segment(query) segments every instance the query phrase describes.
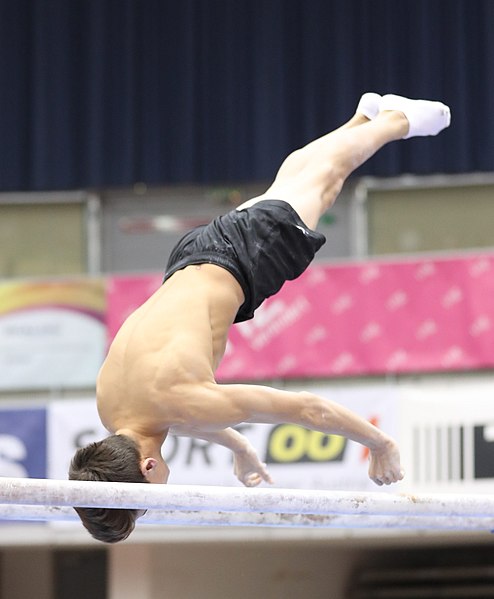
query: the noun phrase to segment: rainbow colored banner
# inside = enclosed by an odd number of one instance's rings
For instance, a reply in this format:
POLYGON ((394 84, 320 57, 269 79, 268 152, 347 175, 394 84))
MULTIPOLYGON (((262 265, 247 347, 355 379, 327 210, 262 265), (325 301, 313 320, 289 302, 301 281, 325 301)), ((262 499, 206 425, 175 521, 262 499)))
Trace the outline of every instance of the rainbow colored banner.
POLYGON ((78 279, 74 280, 35 281, 4 283, 0 286, 0 390, 6 390, 92 387, 103 358, 106 345, 106 302, 105 281, 101 279, 78 279))

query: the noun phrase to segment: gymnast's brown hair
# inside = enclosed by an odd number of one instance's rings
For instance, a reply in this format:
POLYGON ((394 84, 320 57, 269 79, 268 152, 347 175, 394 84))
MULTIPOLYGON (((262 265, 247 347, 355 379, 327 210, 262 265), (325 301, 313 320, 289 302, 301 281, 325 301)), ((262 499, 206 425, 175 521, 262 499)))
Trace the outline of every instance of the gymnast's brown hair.
MULTIPOLYGON (((140 455, 136 443, 126 435, 112 435, 104 439, 77 450, 70 464, 69 475, 69 480, 96 481, 127 482, 143 483, 147 481, 140 469, 140 455)), ((139 511, 134 509, 74 507, 84 526, 95 539, 108 543, 114 543, 126 539, 134 529, 139 511)))

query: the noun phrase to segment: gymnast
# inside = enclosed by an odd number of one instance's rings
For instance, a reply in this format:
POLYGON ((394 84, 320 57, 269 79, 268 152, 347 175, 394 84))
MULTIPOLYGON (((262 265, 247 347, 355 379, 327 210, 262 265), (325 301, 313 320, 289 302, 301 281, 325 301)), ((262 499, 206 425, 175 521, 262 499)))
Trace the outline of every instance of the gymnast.
MULTIPOLYGON (((320 216, 332 206, 348 176, 387 143, 404 138, 435 135, 450 124, 450 108, 439 102, 370 93, 363 94, 353 117, 343 126, 295 151, 285 159, 268 191, 207 224, 186 233, 170 254, 163 285, 124 322, 112 343, 97 380, 98 414, 111 436, 78 450, 71 462, 69 478, 79 480, 166 483, 170 472, 160 450, 168 434, 186 435, 222 445, 233 451, 235 476, 247 487, 273 481, 248 440, 233 428, 240 423, 291 423, 328 434, 340 434, 369 448, 369 477, 378 485, 388 485, 403 478, 398 447, 393 439, 361 417, 334 402, 308 392, 295 392, 248 384, 217 384, 214 373, 224 353, 230 325, 252 318, 257 307, 281 288, 285 281, 298 277, 308 266, 326 238, 315 230, 320 216)), ((141 510, 76 508, 84 525, 95 538, 110 543, 125 539, 132 531, 141 510)))

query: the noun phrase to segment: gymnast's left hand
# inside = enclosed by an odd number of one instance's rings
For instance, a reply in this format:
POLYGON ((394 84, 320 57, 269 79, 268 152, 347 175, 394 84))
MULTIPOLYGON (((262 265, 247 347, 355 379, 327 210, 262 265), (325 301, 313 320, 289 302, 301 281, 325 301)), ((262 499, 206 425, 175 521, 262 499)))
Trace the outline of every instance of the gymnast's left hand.
POLYGON ((401 466, 399 449, 396 443, 390 438, 383 435, 384 440, 381 446, 378 448, 371 449, 369 459, 369 477, 378 485, 388 485, 402 480, 404 476, 404 471, 401 466))
POLYGON ((257 486, 263 481, 273 484, 273 481, 266 467, 266 464, 261 462, 255 450, 251 445, 234 453, 234 472, 237 477, 245 486, 250 487, 257 486))

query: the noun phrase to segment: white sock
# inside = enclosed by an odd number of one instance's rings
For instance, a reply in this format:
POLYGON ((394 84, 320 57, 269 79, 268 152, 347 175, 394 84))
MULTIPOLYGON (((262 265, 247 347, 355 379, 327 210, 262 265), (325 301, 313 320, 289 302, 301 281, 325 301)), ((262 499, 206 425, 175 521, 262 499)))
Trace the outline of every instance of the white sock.
POLYGON ((356 112, 362 114, 370 120, 374 119, 380 111, 381 96, 379 94, 372 92, 364 93, 360 99, 356 112))
POLYGON ((409 123, 409 130, 404 139, 416 136, 433 136, 438 134, 442 130, 450 125, 451 117, 449 107, 440 102, 425 100, 416 100, 392 94, 388 94, 382 97, 380 108, 381 111, 390 110, 400 111, 404 114, 409 123))

